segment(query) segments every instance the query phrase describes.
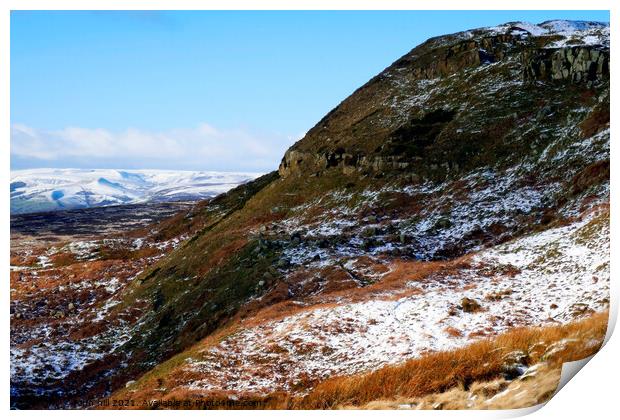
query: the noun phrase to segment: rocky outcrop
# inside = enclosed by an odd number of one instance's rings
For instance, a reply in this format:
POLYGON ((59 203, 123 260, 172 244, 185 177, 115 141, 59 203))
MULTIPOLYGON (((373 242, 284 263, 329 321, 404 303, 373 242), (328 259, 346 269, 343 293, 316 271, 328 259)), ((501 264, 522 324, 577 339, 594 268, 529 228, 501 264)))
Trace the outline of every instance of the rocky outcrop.
MULTIPOLYGON (((595 88, 605 90, 608 85, 610 58, 608 27, 602 24, 593 24, 584 29, 579 24, 549 22, 539 25, 507 24, 500 27, 479 29, 431 39, 409 52, 342 102, 285 153, 279 168, 280 176, 286 177, 296 173, 304 176, 321 174, 326 170, 337 169, 346 175, 362 174, 383 175, 389 173, 426 178, 443 178, 468 165, 482 165, 527 152, 526 142, 510 139, 511 132, 528 124, 535 133, 548 122, 541 113, 531 108, 543 103, 550 109, 556 105, 546 103, 551 96, 568 102, 572 95, 567 92, 595 88), (495 110, 490 115, 477 112, 483 102, 495 110), (545 82, 546 95, 533 82, 545 82)), ((529 138, 527 142, 549 142, 548 134, 543 133, 541 139, 529 138)))
POLYGON ((432 49, 431 51, 421 54, 416 50, 394 63, 395 68, 408 67, 417 79, 433 79, 439 77, 444 77, 463 69, 491 63, 502 60, 509 51, 517 46, 519 39, 507 34, 501 34, 484 38, 459 42, 455 44, 432 49))
POLYGON ((346 175, 363 172, 379 172, 405 169, 410 167, 411 163, 399 155, 389 156, 373 156, 355 155, 343 152, 324 152, 318 154, 293 150, 288 150, 285 154, 279 167, 279 172, 280 176, 285 177, 295 173, 301 173, 305 171, 302 167, 308 169, 312 172, 317 174, 324 170, 332 168, 338 168, 346 175))
MULTIPOLYGON (((456 114, 455 110, 440 109, 427 112, 420 118, 414 118, 396 128, 386 136, 380 147, 373 154, 353 153, 347 152, 343 147, 339 147, 332 151, 323 151, 318 153, 304 152, 293 148, 288 150, 283 157, 279 170, 281 176, 287 176, 296 172, 301 173, 307 171, 317 174, 331 168, 338 168, 346 175, 357 173, 381 173, 407 170, 409 178, 415 170, 414 165, 424 160, 425 148, 433 143, 444 128, 454 119, 456 114)), ((435 172, 440 169, 438 164, 427 164, 429 170, 435 172)))
POLYGON ((592 83, 609 78, 609 50, 599 46, 573 46, 554 49, 549 48, 530 50, 525 50, 522 54, 522 60, 524 68, 524 80, 568 81, 578 83, 592 83))
POLYGON ((574 82, 594 81, 609 77, 609 49, 602 45, 579 45, 556 48, 550 47, 540 48, 536 47, 536 43, 526 42, 523 38, 506 34, 502 34, 469 41, 459 42, 455 44, 434 49, 424 54, 409 54, 394 63, 395 68, 408 67, 414 76, 418 79, 431 79, 448 76, 464 69, 492 63, 502 60, 510 54, 520 55, 524 68, 524 80, 566 80, 574 82))

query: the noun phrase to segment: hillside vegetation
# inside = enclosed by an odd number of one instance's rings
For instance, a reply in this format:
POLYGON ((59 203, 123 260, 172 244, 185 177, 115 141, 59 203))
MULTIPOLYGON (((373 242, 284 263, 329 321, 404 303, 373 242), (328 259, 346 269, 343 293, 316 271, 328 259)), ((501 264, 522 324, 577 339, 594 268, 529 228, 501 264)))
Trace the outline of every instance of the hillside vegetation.
MULTIPOLYGON (((609 26, 596 23, 556 21, 537 25, 513 23, 434 38, 413 49, 349 96, 288 150, 276 170, 164 221, 119 237, 117 247, 132 249, 130 253, 105 253, 96 240, 91 253, 77 252, 69 241, 61 248, 89 264, 102 264, 113 255, 119 266, 134 264, 134 269, 117 278, 109 293, 80 297, 78 303, 113 330, 95 329, 76 320, 58 322, 80 339, 49 338, 46 317, 27 321, 39 328, 28 341, 24 335, 25 321, 12 318, 12 329, 22 331, 12 348, 14 402, 20 406, 74 406, 74 399, 106 395, 140 402, 202 396, 212 401, 241 401, 276 408, 333 408, 407 405, 413 407, 517 407, 549 398, 561 361, 594 352, 602 339, 609 300, 609 26), (533 384, 527 399, 512 398, 516 383, 533 384), (505 358, 515 356, 512 373, 507 373, 505 358)), ((59 248, 14 256, 30 268, 12 276, 14 306, 36 307, 41 297, 26 286, 42 276, 57 288, 93 278, 67 278, 76 268, 68 256, 54 258, 59 248), (60 260, 56 269, 44 264, 60 260)))

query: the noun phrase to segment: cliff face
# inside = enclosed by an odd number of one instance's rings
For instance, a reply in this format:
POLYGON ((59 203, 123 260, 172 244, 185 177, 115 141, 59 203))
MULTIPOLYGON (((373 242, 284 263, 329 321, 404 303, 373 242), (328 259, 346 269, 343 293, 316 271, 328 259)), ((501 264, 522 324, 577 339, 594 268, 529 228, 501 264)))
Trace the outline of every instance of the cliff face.
POLYGON ((587 83, 590 87, 609 79, 609 50, 599 45, 593 46, 581 46, 552 49, 539 49, 522 52, 524 71, 524 80, 541 80, 568 81, 574 83, 587 83))
MULTIPOLYGON (((490 145, 485 136, 493 136, 492 148, 510 154, 511 132, 525 124, 533 130, 548 123, 546 114, 533 115, 524 122, 523 114, 529 110, 534 113, 540 103, 554 101, 559 113, 577 105, 571 95, 586 91, 604 92, 609 82, 609 63, 608 26, 582 23, 548 22, 537 26, 517 23, 465 32, 429 40, 401 58, 345 100, 309 131, 307 135, 287 151, 279 167, 280 176, 285 177, 306 172, 318 173, 337 166, 345 174, 361 173, 406 172, 410 177, 412 171, 422 178, 444 176, 471 160, 471 156, 449 158, 446 146, 462 150, 467 142, 468 154, 478 154, 490 145), (489 121, 502 119, 501 129, 485 133, 489 128, 489 121), (488 107, 481 106, 483 101, 492 101, 493 115, 488 115, 488 107), (437 144, 444 149, 438 155, 434 149, 437 144)), ((481 165, 498 162, 487 161, 477 162, 481 165)), ((519 156, 505 156, 509 160, 519 156)))

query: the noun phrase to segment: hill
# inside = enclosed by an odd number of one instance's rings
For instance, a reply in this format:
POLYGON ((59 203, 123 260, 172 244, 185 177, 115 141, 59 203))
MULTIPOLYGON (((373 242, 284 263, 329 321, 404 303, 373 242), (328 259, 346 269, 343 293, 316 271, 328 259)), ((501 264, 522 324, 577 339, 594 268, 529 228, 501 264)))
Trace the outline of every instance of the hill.
MULTIPOLYGON (((34 333, 12 352, 12 382, 16 406, 76 404, 73 399, 111 394, 119 398, 141 401, 189 397, 220 401, 296 401, 313 390, 341 389, 324 381, 378 372, 387 365, 411 362, 432 354, 453 351, 526 328, 568 326, 551 331, 532 329, 500 367, 480 371, 470 378, 464 369, 441 387, 427 387, 429 393, 442 393, 459 386, 467 390, 473 381, 516 380, 579 328, 577 321, 596 323, 596 331, 604 331, 603 314, 609 305, 609 26, 594 22, 551 21, 536 25, 518 22, 430 39, 393 63, 337 106, 285 153, 279 169, 135 234, 141 244, 119 258, 136 269, 116 278, 115 286, 80 310, 80 316, 60 323, 72 334, 70 339, 34 333), (159 249, 146 264, 135 262, 147 256, 141 249, 159 249), (530 346, 545 335, 543 353, 530 346)), ((361 405, 392 396, 378 394, 356 399, 333 398, 334 405, 361 405)), ((46 274, 29 272, 11 280, 15 289, 46 274)), ((75 271, 71 264, 53 268, 61 278, 75 271)), ((594 353, 603 336, 587 337, 594 353)), ((36 294, 18 300, 36 306, 36 294)), ((25 327, 13 317, 11 330, 25 327)))

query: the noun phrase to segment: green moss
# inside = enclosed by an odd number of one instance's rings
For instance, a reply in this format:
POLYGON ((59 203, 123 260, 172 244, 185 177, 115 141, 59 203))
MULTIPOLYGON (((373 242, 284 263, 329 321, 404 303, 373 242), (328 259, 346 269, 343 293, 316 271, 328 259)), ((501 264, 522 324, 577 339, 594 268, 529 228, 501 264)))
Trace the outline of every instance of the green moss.
MULTIPOLYGON (((152 310, 145 323, 140 326, 140 330, 125 346, 126 351, 135 351, 140 348, 160 360, 177 352, 196 342, 227 322, 249 298, 261 294, 268 284, 261 288, 257 287, 258 281, 264 279, 263 274, 276 264, 280 255, 280 250, 277 244, 272 244, 267 248, 258 246, 258 241, 251 241, 225 263, 213 270, 203 277, 187 280, 186 274, 175 267, 157 272, 133 298, 139 296, 150 301, 152 310)), ((272 283, 279 280, 272 278, 272 283)))

